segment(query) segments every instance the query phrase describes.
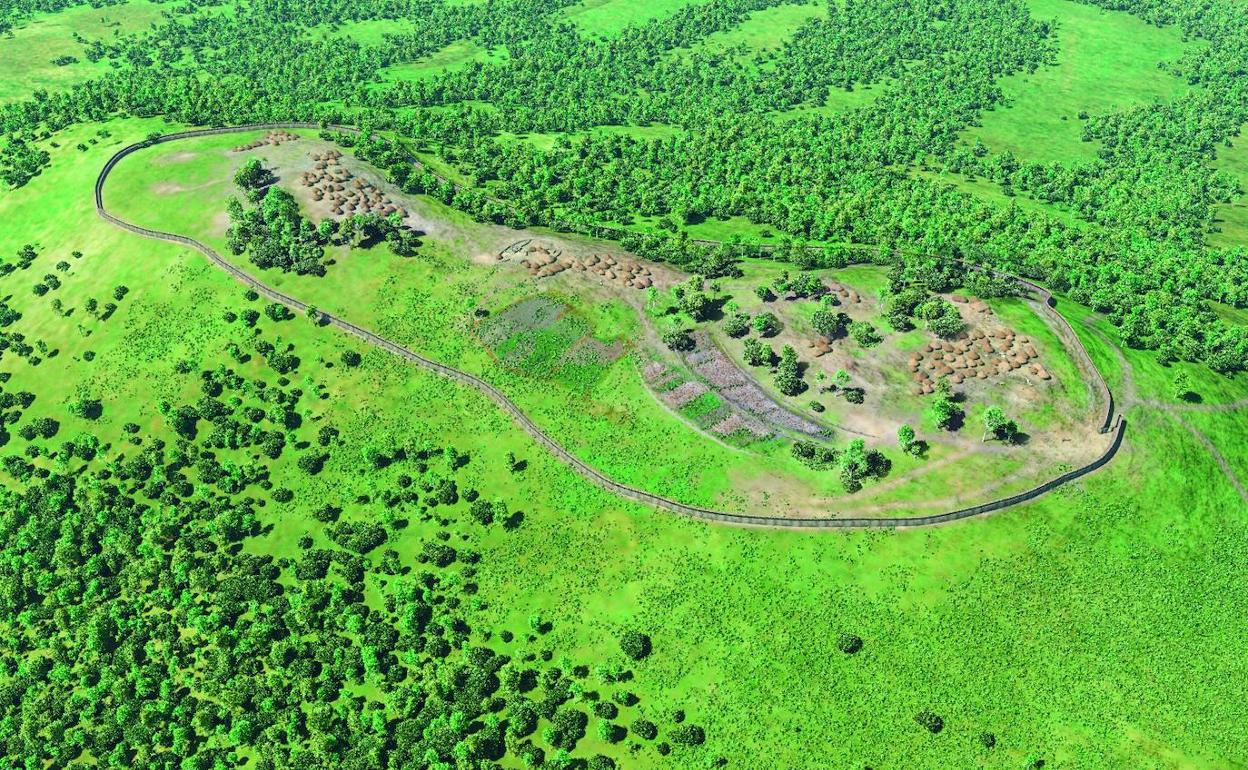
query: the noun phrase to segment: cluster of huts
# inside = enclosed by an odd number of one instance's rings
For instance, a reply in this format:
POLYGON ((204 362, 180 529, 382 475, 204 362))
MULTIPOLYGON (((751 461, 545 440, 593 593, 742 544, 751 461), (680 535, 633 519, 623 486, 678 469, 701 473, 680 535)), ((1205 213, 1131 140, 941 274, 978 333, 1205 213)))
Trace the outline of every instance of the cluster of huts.
POLYGON ((265 146, 279 146, 284 143, 296 141, 301 138, 297 135, 284 130, 275 130, 271 131, 262 138, 234 148, 234 152, 240 152, 252 150, 265 146))
POLYGON ((524 257, 519 261, 533 276, 542 278, 551 276, 567 270, 593 273, 631 288, 644 289, 653 285, 653 278, 650 268, 633 260, 620 262, 610 255, 592 255, 583 259, 559 254, 551 251, 542 245, 531 245, 524 252, 524 257))
POLYGON ((818 338, 808 340, 807 345, 813 357, 821 357, 832 352, 833 348, 830 341, 823 337, 816 337, 818 338))
POLYGON ((1022 370, 1043 380, 1050 380, 1051 376, 1038 360, 1038 352, 1029 337, 1017 335, 1008 329, 998 329, 988 332, 975 329, 959 340, 929 343, 912 354, 909 360, 909 368, 913 376, 912 392, 916 395, 934 393, 936 380, 945 376, 955 385, 970 379, 984 380, 1006 375, 1013 371, 1022 370))
POLYGON ((968 298, 960 295, 953 295, 949 297, 953 303, 968 306, 974 315, 987 316, 992 314, 991 307, 981 299, 977 297, 968 298))
POLYGON ((372 213, 387 217, 396 212, 405 219, 407 215, 406 210, 396 204, 378 188, 367 180, 356 177, 341 164, 342 153, 334 148, 323 153, 312 153, 310 156, 314 162, 312 170, 304 172, 301 177, 301 184, 310 188, 313 201, 328 201, 332 213, 337 216, 372 213))
POLYGON ((839 298, 841 304, 856 304, 862 301, 858 292, 839 283, 831 281, 828 285, 828 293, 839 298))

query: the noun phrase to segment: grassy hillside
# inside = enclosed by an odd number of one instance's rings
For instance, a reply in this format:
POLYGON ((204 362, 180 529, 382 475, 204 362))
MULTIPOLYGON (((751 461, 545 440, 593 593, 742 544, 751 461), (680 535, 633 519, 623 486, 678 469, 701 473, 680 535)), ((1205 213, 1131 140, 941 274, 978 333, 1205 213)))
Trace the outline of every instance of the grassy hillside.
POLYGON ((38 14, 18 26, 7 35, 0 35, 0 59, 4 60, 5 74, 0 80, 0 104, 27 98, 36 88, 51 91, 66 89, 73 85, 108 73, 109 65, 104 61, 92 62, 87 59, 84 46, 73 39, 76 34, 88 41, 114 42, 121 36, 141 30, 160 20, 161 4, 142 0, 98 8, 81 6, 53 14, 38 14), (75 59, 72 63, 56 64, 55 60, 67 56, 75 59))
MULTIPOLYGON (((297 318, 274 328, 303 358, 299 379, 329 394, 321 418, 340 426, 346 443, 317 478, 303 478, 287 459, 274 463, 274 478, 300 489, 293 503, 265 509, 269 533, 247 543, 256 553, 295 554, 293 542, 305 533, 323 543, 322 528, 308 513, 323 499, 347 500, 384 482, 359 468, 362 446, 413 433, 470 452, 466 481, 513 501, 525 514, 520 529, 469 536, 489 557, 478 577, 482 625, 521 628, 536 613, 554 624, 550 642, 579 655, 609 646, 613 629, 626 622, 650 629, 658 655, 638 666, 633 688, 648 703, 679 703, 708 730, 710 752, 732 753, 737 766, 821 767, 829 761, 887 766, 901 756, 909 766, 938 767, 972 760, 986 767, 1014 767, 1037 758, 1059 765, 1137 768, 1141 763, 1223 767, 1246 748, 1219 726, 1238 718, 1232 670, 1237 664, 1234 618, 1245 611, 1232 587, 1243 580, 1242 508, 1207 453, 1188 435, 1148 409, 1129 409, 1130 441, 1121 459, 1104 472, 1032 506, 964 525, 925 532, 812 534, 712 527, 625 505, 572 476, 478 396, 297 318), (913 714, 926 708, 943 715, 947 729, 934 737, 913 722, 913 714), (863 652, 846 657, 833 644, 841 631, 864 638, 863 652), (346 348, 366 353, 360 369, 326 368, 346 348), (519 476, 502 470, 508 450, 529 461, 519 476), (978 747, 984 730, 997 735, 997 749, 978 747)), ((5 360, 15 385, 39 391, 34 413, 58 415, 65 435, 88 429, 119 441, 123 422, 133 420, 159 435, 166 430, 154 401, 194 392, 173 364, 186 357, 199 369, 229 362, 220 351, 236 333, 219 317, 223 308, 246 306, 238 287, 194 254, 127 235, 93 217, 85 193, 111 146, 82 153, 63 150, 54 171, 0 201, 5 220, 23 223, 7 230, 0 248, 9 253, 28 240, 41 247, 36 264, 4 279, 18 298, 27 333, 61 352, 37 367, 5 360), (72 307, 121 283, 131 290, 108 322, 58 318, 23 285, 75 249, 81 250, 58 294, 72 307), (91 424, 66 415, 62 405, 78 389, 104 397, 103 416, 91 424), (73 232, 60 228, 44 203, 59 198, 83 223, 73 232)), ((1168 376, 1129 350, 1144 396, 1163 397, 1168 376)), ((1225 452, 1234 453, 1233 424, 1213 415, 1198 422, 1225 452)), ((687 766, 704 756, 678 752, 665 760, 648 751, 629 760, 632 766, 687 766)), ((116 143, 159 126, 158 122, 111 123, 116 143)), ((415 523, 391 542, 401 553, 420 540, 424 525, 415 523)), ((1193 368, 1198 390, 1214 401, 1226 388, 1193 368)), ((1110 358, 1099 338, 1088 337, 1099 359, 1110 358)), ((375 515, 349 504, 352 517, 375 515)), ((189 211, 183 221, 211 214, 189 211)))
POLYGON ((1028 8, 1033 17, 1054 21, 1059 49, 1054 63, 1035 72, 1010 76, 1002 82, 1007 104, 986 114, 981 125, 964 133, 967 141, 979 139, 995 151, 1007 150, 1025 160, 1070 162, 1095 158, 1097 145, 1082 141, 1083 121, 1079 116, 1108 114, 1157 101, 1170 101, 1188 89, 1182 80, 1158 68, 1159 63, 1172 63, 1198 42, 1184 41, 1180 32, 1173 28, 1160 29, 1126 13, 1101 10, 1069 0, 1028 0, 1028 8))
MULTIPOLYGON (((830 88, 827 106, 761 113, 764 80, 801 24, 831 11, 818 4, 765 6, 710 34, 679 28, 703 51, 741 52, 719 72, 671 72, 672 83, 647 81, 645 67, 609 69, 635 52, 580 46, 513 57, 498 4, 454 3, 479 23, 468 38, 422 48, 426 6, 393 5, 334 24, 335 3, 231 5, 186 16, 242 10, 313 39, 355 39, 365 48, 327 63, 229 25, 185 33, 234 40, 231 57, 202 56, 195 82, 140 68, 133 91, 93 90, 98 106, 3 111, 3 105, 113 74, 110 63, 87 63, 72 35, 105 40, 145 28, 174 5, 139 1, 38 15, 0 39, 1 159, 46 149, 40 171, 0 194, 0 624, 0 767, 453 767, 561 770, 1025 768, 1242 768, 1247 751, 1243 619, 1248 612, 1247 379, 1210 370, 1205 341, 1248 326, 1234 252, 1199 249, 1164 225, 1201 219, 1193 198, 1117 194, 1084 210, 1121 215, 1110 224, 923 161, 897 163, 920 137, 1073 166, 1098 157, 1081 120, 1224 88, 1215 77, 1197 87, 1156 67, 1213 44, 1133 15, 1066 0, 1025 0, 1029 17, 1057 20, 1051 64, 998 78, 1006 102, 982 113, 957 100, 988 81, 942 81, 948 62, 997 72, 1008 57, 973 59, 989 42, 1043 48, 1004 4, 940 3, 936 23, 902 1, 844 25, 845 67, 814 58, 801 77, 875 81, 871 88, 830 88), (501 245, 529 237, 580 252, 623 253, 621 246, 541 227, 542 213, 587 205, 586 218, 649 232, 772 243, 816 227, 955 248, 966 234, 989 262, 1019 248, 1105 376, 1128 426, 1124 446, 1108 467, 1026 505, 949 526, 915 530, 807 531, 711 525, 626 501, 575 474, 485 396, 304 316, 286 318, 194 250, 135 236, 96 216, 91 191, 103 163, 122 146, 183 127, 152 106, 207 123, 370 114, 422 149, 422 157, 465 183, 481 167, 502 169, 487 189, 519 203, 533 228, 477 222, 469 195, 411 193, 410 209, 422 243, 406 258, 386 245, 325 247, 326 277, 263 270, 229 249, 227 205, 244 159, 263 158, 292 192, 318 131, 283 146, 230 152, 264 131, 155 145, 124 159, 105 186, 109 210, 134 223, 199 238, 272 286, 495 384, 566 448, 612 478, 692 504, 784 514, 809 503, 917 514, 950 495, 1021 490, 1027 447, 980 449, 985 399, 965 403, 969 425, 951 438, 938 433, 924 397, 875 398, 892 475, 847 494, 838 469, 814 470, 793 457, 790 437, 735 444, 697 425, 725 404, 711 392, 673 409, 641 374, 648 355, 685 366, 661 341, 673 292, 621 291, 572 276, 537 279, 497 255, 501 245), (482 106, 455 76, 481 64, 515 88, 461 124, 446 116, 482 106), (929 41, 959 23, 980 36, 935 51, 879 49, 921 27, 929 41), (1146 307, 1181 354, 1163 362, 1129 316, 1146 307), (892 438, 903 410, 933 445, 924 459, 905 455, 892 438), (414 62, 376 67, 387 34, 413 35, 414 62), (507 326, 520 306, 555 312, 550 326, 507 326), (416 105, 386 89, 402 80, 430 86, 416 105), (901 119, 902 88, 915 88, 911 123, 901 119), (657 204, 694 202, 688 222, 657 204), (625 148, 617 136, 669 143, 625 148)), ((888 353, 900 361, 930 334, 891 331, 882 304, 889 266, 811 267, 748 259, 706 291, 785 322, 772 344, 810 331, 818 301, 764 300, 753 292, 786 271, 856 286, 885 340, 876 348, 836 342, 862 361, 888 353)), ((1000 321, 1036 339, 1061 391, 1011 412, 1038 428, 1067 425, 1089 407, 1085 386, 1051 329, 1022 301, 991 300, 1000 321)), ((691 2, 586 0, 543 14, 503 18, 529 42, 544 26, 570 22, 590 41, 673 18, 691 2)), ((1184 124, 1148 123, 1120 135, 1171 161, 1154 140, 1172 128, 1198 188, 1205 162, 1248 184, 1248 146, 1210 106, 1203 121, 1214 151, 1190 150, 1184 124)), ((1241 247, 1248 236, 1248 198, 1216 206, 1214 246, 1241 247)), ((809 400, 828 402, 827 420, 851 408, 830 393, 784 398, 765 367, 754 372, 768 395, 815 419, 809 400)), ((662 254, 651 266, 674 281, 707 265, 662 254)), ((738 355, 719 318, 695 326, 738 355)), ((656 45, 636 60, 671 62, 686 54, 656 45)), ((1068 433, 1071 456, 1091 449, 1068 433)), ((1048 455, 1046 473, 1069 467, 1048 455)))

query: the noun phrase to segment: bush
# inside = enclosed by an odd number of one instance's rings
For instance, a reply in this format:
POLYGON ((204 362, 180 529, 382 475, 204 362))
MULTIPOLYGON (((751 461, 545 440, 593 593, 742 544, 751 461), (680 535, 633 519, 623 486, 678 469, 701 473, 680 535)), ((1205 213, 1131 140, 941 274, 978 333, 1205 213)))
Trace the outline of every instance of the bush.
POLYGON ((753 319, 753 327, 762 337, 771 337, 778 333, 781 329, 781 325, 777 317, 771 313, 761 313, 753 319))
POLYGON ((632 660, 638 661, 647 657, 652 652, 652 644, 650 638, 645 634, 630 629, 622 633, 619 639, 620 650, 632 660))
POLYGON ((326 455, 314 452, 308 452, 301 455, 297 461, 297 465, 301 470, 310 475, 316 475, 321 471, 328 456, 326 455))
POLYGON ((49 439, 55 436, 59 429, 59 422, 49 417, 42 417, 31 421, 22 427, 19 431, 19 435, 28 440, 32 440, 37 437, 49 439))
POLYGON ((855 654, 860 651, 863 645, 863 640, 857 635, 846 633, 842 633, 838 636, 837 647, 842 653, 849 655, 855 654))
POLYGON ((914 718, 917 723, 933 734, 937 734, 941 732, 945 726, 942 718, 933 712, 925 710, 918 713, 914 718))
POLYGON ((295 316, 290 309, 279 303, 271 303, 266 305, 264 311, 265 315, 273 321, 278 322, 291 319, 295 316))
POLYGON ((612 744, 620 742, 626 735, 626 731, 618 725, 606 720, 599 720, 597 727, 597 732, 598 736, 602 741, 612 744))
POLYGON ((477 522, 482 525, 488 525, 492 523, 494 519, 493 505, 489 502, 483 499, 478 499, 473 502, 470 507, 470 513, 477 522))
POLYGON ((658 734, 657 726, 651 721, 644 719, 638 719, 634 721, 630 727, 631 733, 645 740, 652 740, 656 738, 658 734))
POLYGON ((352 351, 344 351, 341 355, 341 362, 348 367, 356 367, 361 363, 362 357, 358 352, 352 351))
POLYGON ((102 403, 97 399, 83 398, 79 398, 69 403, 68 409, 71 414, 82 419, 95 420, 99 418, 102 414, 102 403))
POLYGON ((387 538, 387 534, 384 528, 378 525, 366 523, 355 523, 338 521, 326 530, 331 540, 338 545, 361 555, 366 554, 385 543, 387 538))
POLYGON ((702 745, 705 741, 705 734, 702 727, 692 724, 682 724, 672 729, 669 734, 670 740, 678 745, 691 746, 702 745))
POLYGON ((331 523, 337 521, 342 509, 335 506, 329 505, 324 505, 313 512, 313 517, 318 521, 325 523, 331 523))

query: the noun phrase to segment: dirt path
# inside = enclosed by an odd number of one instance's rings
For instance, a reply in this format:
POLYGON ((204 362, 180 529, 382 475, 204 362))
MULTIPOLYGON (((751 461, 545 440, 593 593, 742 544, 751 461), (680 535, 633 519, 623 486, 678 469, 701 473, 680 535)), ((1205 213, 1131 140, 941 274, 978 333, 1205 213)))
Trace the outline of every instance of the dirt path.
POLYGON ((1207 435, 1181 416, 1186 412, 1226 413, 1248 408, 1248 398, 1220 404, 1172 404, 1139 398, 1133 368, 1117 344, 1105 334, 1092 326, 1088 325, 1093 334, 1109 348, 1115 357, 1123 374, 1122 408, 1133 406, 1149 408, 1166 414, 1185 429, 1204 446, 1229 482, 1243 500, 1248 504, 1248 489, 1238 477, 1225 457, 1207 435))
MULTIPOLYGON (((828 529, 909 528, 933 526, 994 512, 1037 499, 1050 491, 1102 468, 1112 460, 1122 443, 1126 424, 1120 417, 1113 430, 1114 440, 1105 452, 1092 462, 1023 492, 991 502, 934 515, 907 517, 780 517, 728 513, 683 504, 612 480, 571 453, 550 436, 500 390, 475 375, 428 359, 403 346, 346 320, 321 312, 321 321, 438 374, 470 386, 489 398, 510 415, 533 439, 582 476, 604 490, 640 503, 694 518, 737 525, 828 529)), ((104 200, 104 187, 109 175, 121 160, 149 146, 191 138, 270 129, 318 128, 312 124, 285 123, 197 130, 167 135, 130 145, 114 154, 101 170, 94 187, 95 206, 99 216, 117 227, 142 236, 182 245, 197 251, 232 277, 269 298, 303 314, 309 312, 307 304, 264 283, 223 257, 210 247, 186 236, 143 228, 120 219, 108 212, 104 200)), ((340 130, 354 130, 347 127, 333 127, 340 130)))
POLYGON ((1233 470, 1225 457, 1207 435, 1176 413, 1171 413, 1170 417, 1180 424, 1200 442, 1210 454, 1225 476, 1244 502, 1248 504, 1248 491, 1233 470))

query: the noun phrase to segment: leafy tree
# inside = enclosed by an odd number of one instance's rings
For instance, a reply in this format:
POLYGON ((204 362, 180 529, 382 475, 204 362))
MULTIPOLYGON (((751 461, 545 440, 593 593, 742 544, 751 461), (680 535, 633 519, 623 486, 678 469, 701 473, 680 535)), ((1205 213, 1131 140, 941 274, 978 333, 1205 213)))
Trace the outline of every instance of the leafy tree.
POLYGON ((938 427, 948 430, 953 430, 958 426, 963 414, 954 396, 951 384, 947 378, 941 377, 937 382, 935 397, 929 409, 929 413, 938 427))
POLYGON ((796 352, 792 346, 785 345, 782 350, 776 374, 776 387, 782 393, 789 396, 794 396, 802 392, 807 387, 802 380, 796 352))
POLYGON ((990 436, 999 440, 1012 443, 1018 435, 1018 427, 1016 422, 1007 418, 1003 410, 996 406, 991 406, 985 412, 983 416, 985 431, 982 441, 987 441, 990 436))
POLYGON ((244 190, 252 190, 269 185, 274 181, 272 172, 264 168, 259 159, 253 158, 244 162, 235 174, 234 181, 237 186, 244 190))
POLYGON ((863 347, 871 347, 880 343, 882 340, 875 328, 870 323, 863 321, 854 321, 849 323, 848 330, 850 335, 854 338, 857 343, 863 347))
POLYGON ((651 640, 647 635, 630 629, 623 631, 618 639, 621 651, 632 660, 641 660, 649 656, 652 650, 651 640))
POLYGON ((668 735, 670 740, 675 744, 689 746, 696 746, 705 743, 705 731, 699 726, 691 724, 681 724, 669 731, 668 735))
POLYGON ((941 732, 944 728, 944 723, 942 718, 933 712, 925 710, 915 715, 915 721, 925 729, 934 734, 941 732))
POLYGON ((749 333, 751 327, 750 322, 750 315, 738 312, 730 315, 725 318, 722 325, 725 333, 732 337, 741 337, 749 333))
POLYGON ((779 320, 773 313, 761 313, 753 318, 753 327, 762 337, 770 337, 774 336, 780 331, 781 327, 779 320))
POLYGON ((814 328, 821 334, 831 339, 837 339, 844 336, 851 323, 851 319, 847 314, 834 312, 826 308, 821 308, 812 314, 811 321, 814 328))
POLYGON ((744 343, 744 359, 749 366, 769 366, 774 358, 774 351, 769 346, 755 338, 747 338, 744 343))
POLYGON ((686 351, 694 348, 694 341, 684 329, 676 328, 672 328, 663 332, 661 336, 662 342, 670 349, 676 351, 686 351))
POLYGON ((837 644, 837 648, 843 653, 849 655, 855 654, 860 651, 863 645, 863 640, 857 635, 843 632, 838 635, 837 644))
POLYGON ((1176 400, 1187 401, 1195 400, 1194 387, 1190 376, 1185 372, 1180 371, 1175 377, 1172 384, 1172 395, 1176 400))
POLYGON ((902 450, 907 453, 913 453, 916 442, 916 434, 913 428, 909 424, 904 424, 899 427, 897 433, 899 445, 902 450))

